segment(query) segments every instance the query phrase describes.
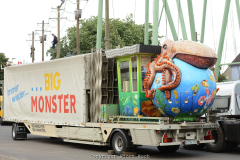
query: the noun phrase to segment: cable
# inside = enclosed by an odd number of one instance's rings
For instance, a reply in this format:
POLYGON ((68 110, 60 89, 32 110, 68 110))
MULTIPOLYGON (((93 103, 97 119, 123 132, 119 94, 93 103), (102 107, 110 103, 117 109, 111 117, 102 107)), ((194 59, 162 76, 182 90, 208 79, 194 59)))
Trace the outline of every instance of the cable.
POLYGON ((70 22, 76 22, 76 20, 70 20, 67 18, 66 20, 70 22))
MULTIPOLYGON (((73 15, 75 13, 67 11, 67 9, 66 9, 68 5, 67 6, 68 2, 67 4, 68 1, 73 4, 76 5, 78 4, 76 3, 71 2, 73 1, 67 0, 66 0, 63 6, 61 6, 61 10, 59 12, 60 12, 60 16, 59 18, 63 18, 64 14, 66 16, 66 19, 63 26, 61 27, 60 31, 61 33, 64 29, 67 21, 70 22, 76 22, 75 20, 71 20, 67 18, 68 16, 65 14, 69 14, 73 15)), ((47 20, 48 25, 45 25, 44 30, 49 30, 49 28, 57 28, 58 25, 54 26, 51 25, 51 22, 55 22, 58 21, 58 18, 56 19, 50 19, 52 15, 53 11, 54 13, 58 13, 58 11, 54 10, 56 9, 52 9, 49 16, 48 21, 47 20)), ((52 45, 48 45, 48 44, 50 40, 51 34, 53 32, 48 32, 50 33, 46 34, 48 38, 47 39, 44 43, 45 46, 50 46, 52 45)), ((89 1, 87 1, 87 2, 84 6, 82 10, 82 14, 85 9, 89 1)), ((38 25, 37 23, 37 28, 42 28, 39 23, 38 25)), ((34 32, 38 35, 43 35, 38 33, 36 32, 34 32)), ((30 34, 29 37, 31 40, 30 34)), ((39 45, 38 42, 37 45, 39 45)), ((40 51, 38 50, 37 50, 35 51, 40 51)), ((45 50, 46 51, 49 49, 45 50)), ((80 4, 80 1, 79 2, 80 4)))
MULTIPOLYGON (((73 4, 75 5, 79 4, 78 3, 74 3, 70 1, 72 0, 66 0, 66 3, 68 1, 73 4)), ((80 4, 80 0, 79 1, 80 4)))
POLYGON ((82 12, 82 14, 85 9, 89 1, 90 0, 88 0, 84 7, 83 7, 82 12))
POLYGON ((57 25, 54 27, 51 26, 49 22, 49 27, 54 28, 58 27, 57 26, 57 25))
POLYGON ((62 28, 61 30, 60 28, 60 33, 61 33, 67 21, 67 19, 66 19, 64 24, 62 28))
POLYGON ((65 9, 64 12, 65 13, 72 14, 73 16, 74 13, 66 11, 65 9))

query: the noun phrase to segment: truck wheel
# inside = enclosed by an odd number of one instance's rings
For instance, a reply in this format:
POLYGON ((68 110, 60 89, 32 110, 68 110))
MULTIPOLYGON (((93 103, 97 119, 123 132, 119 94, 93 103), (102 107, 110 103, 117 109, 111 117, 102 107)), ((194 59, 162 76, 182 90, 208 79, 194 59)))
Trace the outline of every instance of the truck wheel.
POLYGON ((230 142, 229 141, 225 150, 226 151, 231 151, 233 148, 233 143, 230 142))
POLYGON ((240 144, 237 142, 231 142, 233 147, 234 148, 238 146, 240 144))
POLYGON ((181 146, 177 146, 176 145, 172 146, 159 146, 157 147, 160 152, 167 153, 172 153, 176 152, 179 148, 181 146))
POLYGON ((13 140, 17 140, 16 126, 16 123, 14 123, 12 127, 12 138, 13 140))
POLYGON ((0 119, 0 125, 3 125, 3 121, 1 116, 0 119))
POLYGON ((183 146, 184 149, 191 150, 199 150, 204 148, 205 146, 205 144, 200 144, 198 145, 187 145, 183 146))
POLYGON ((25 124, 14 123, 12 127, 12 139, 14 140, 23 139, 27 139, 27 134, 26 127, 22 125, 24 125, 25 124))
POLYGON ((128 142, 127 141, 123 135, 122 133, 118 132, 114 134, 112 141, 112 147, 115 154, 118 155, 122 154, 123 151, 128 152, 129 152, 131 148, 127 147, 126 147, 128 142))
POLYGON ((212 151, 213 152, 222 152, 226 150, 230 147, 228 141, 225 140, 224 132, 221 126, 218 129, 218 131, 214 131, 212 132, 213 138, 214 140, 215 138, 215 142, 213 143, 207 143, 205 144, 208 150, 212 151))

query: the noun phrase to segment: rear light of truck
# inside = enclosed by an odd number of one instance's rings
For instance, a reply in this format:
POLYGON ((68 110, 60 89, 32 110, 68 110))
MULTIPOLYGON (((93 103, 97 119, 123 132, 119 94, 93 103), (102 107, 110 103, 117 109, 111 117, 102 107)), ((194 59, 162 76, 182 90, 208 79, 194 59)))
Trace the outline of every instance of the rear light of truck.
POLYGON ((207 133, 208 134, 204 136, 204 140, 212 140, 212 135, 209 130, 207 133))
POLYGON ((168 137, 167 134, 168 133, 164 133, 163 139, 163 143, 166 143, 173 142, 173 138, 172 137, 168 137))
POLYGON ((166 143, 173 142, 173 138, 169 137, 170 138, 163 138, 163 142, 166 143))

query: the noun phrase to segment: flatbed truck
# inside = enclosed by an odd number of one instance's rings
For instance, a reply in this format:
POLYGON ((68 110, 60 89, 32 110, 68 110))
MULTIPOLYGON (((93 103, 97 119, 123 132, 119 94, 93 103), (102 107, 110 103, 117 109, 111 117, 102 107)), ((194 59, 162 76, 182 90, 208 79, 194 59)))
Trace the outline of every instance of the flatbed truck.
MULTIPOLYGON (((131 57, 134 57, 138 64, 136 67, 138 76, 141 76, 141 63, 149 59, 150 61, 159 54, 159 48, 152 48, 151 46, 137 45, 111 50, 108 53, 103 50, 92 51, 92 53, 80 55, 31 64, 16 66, 6 67, 4 73, 5 82, 4 87, 4 91, 3 120, 13 122, 12 131, 12 140, 27 139, 27 134, 61 138, 66 142, 87 144, 91 145, 108 146, 112 147, 114 153, 118 155, 131 150, 141 145, 156 146, 161 152, 175 152, 181 146, 192 145, 194 144, 199 145, 207 143, 214 143, 214 139, 212 139, 212 131, 219 127, 215 122, 211 122, 207 120, 204 122, 173 122, 167 117, 146 117, 139 115, 128 116, 119 113, 119 103, 124 103, 124 99, 119 100, 118 96, 124 87, 130 87, 129 92, 132 92, 133 86, 131 85, 134 80, 141 84, 141 78, 133 79, 133 76, 124 82, 123 84, 119 82, 119 76, 121 77, 120 65, 119 67, 117 61, 121 60, 112 55, 125 56, 130 56, 126 61, 131 65, 131 57)), ((133 70, 131 66, 125 69, 125 74, 131 74, 133 70)), ((141 85, 137 85, 139 94, 146 94, 142 91, 141 85)))

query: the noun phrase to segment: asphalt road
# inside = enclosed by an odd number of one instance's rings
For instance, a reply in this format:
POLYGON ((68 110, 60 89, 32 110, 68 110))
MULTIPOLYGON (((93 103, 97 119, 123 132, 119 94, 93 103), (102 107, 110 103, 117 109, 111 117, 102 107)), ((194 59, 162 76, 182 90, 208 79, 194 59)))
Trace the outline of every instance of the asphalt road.
MULTIPOLYGON (((28 134, 28 140, 23 140, 13 141, 11 135, 11 126, 0 126, 0 160, 15 160, 19 159, 30 160, 80 160, 91 159, 92 156, 100 155, 105 156, 109 147, 104 147, 88 145, 80 144, 66 143, 61 140, 63 139, 51 139, 48 137, 36 136, 28 134)), ((205 148, 201 150, 190 151, 185 149, 181 147, 177 152, 170 154, 165 154, 158 151, 155 147, 143 146, 138 148, 138 154, 145 156, 145 159, 202 159, 207 160, 207 159, 216 160, 225 160, 240 159, 240 146, 236 148, 229 152, 223 153, 211 153, 205 148), (151 157, 147 158, 147 155, 151 157)), ((114 159, 125 159, 123 157, 117 156, 116 158, 112 157, 114 159)), ((129 159, 142 159, 144 158, 135 157, 134 158, 127 158, 129 159)), ((108 159, 103 157, 102 159, 108 159)))

